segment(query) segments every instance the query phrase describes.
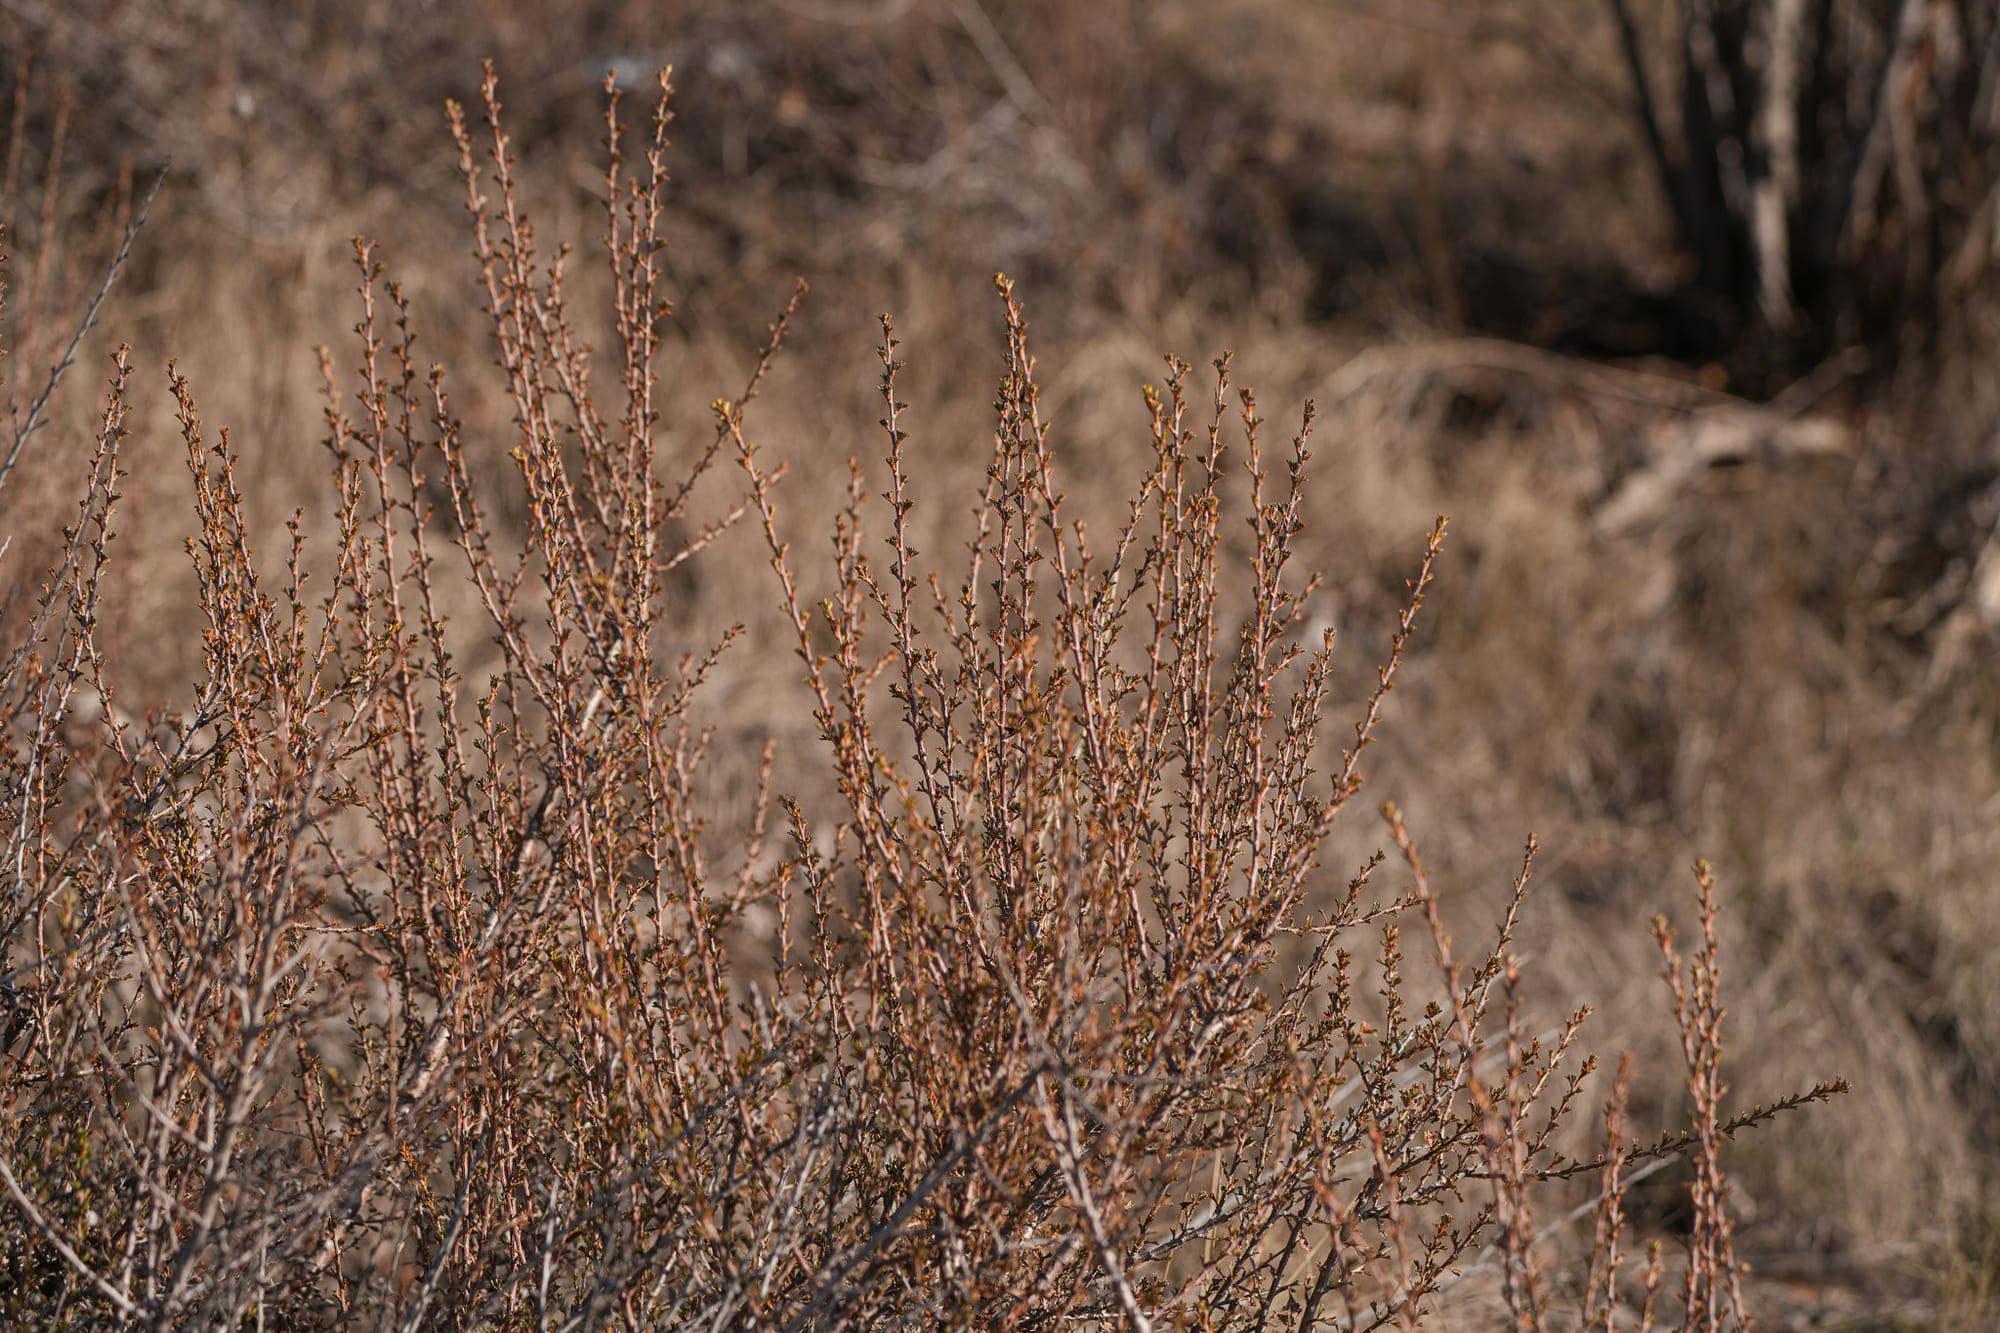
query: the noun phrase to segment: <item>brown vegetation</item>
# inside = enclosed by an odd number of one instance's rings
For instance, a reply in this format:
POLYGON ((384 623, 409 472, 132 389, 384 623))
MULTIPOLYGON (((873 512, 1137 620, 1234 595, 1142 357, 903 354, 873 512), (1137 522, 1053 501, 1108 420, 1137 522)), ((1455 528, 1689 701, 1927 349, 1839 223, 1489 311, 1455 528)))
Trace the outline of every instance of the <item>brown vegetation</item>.
MULTIPOLYGON (((458 1323, 482 1300, 587 1312, 592 1293, 629 1290, 644 1236, 690 1221, 686 1297, 725 1300, 728 1267, 780 1262, 704 1215, 724 1142, 740 1144, 746 1198, 818 1171, 856 1184, 786 1224, 826 1233, 770 1279, 782 1306, 868 1237, 854 1318, 897 1302, 941 1215, 892 1218, 943 1159, 923 1127, 986 1125, 978 1186, 948 1172, 922 1202, 963 1220, 967 1188, 1047 1209, 1025 1230, 960 1240, 967 1317, 1004 1292, 1168 1323, 1197 1293, 1293 1281, 1265 1242, 1335 1236, 1326 1201, 1273 1174, 1269 1196, 1199 1239, 1135 1262, 1282 1137, 1216 1130, 1251 1100, 1275 1116, 1382 1055, 1384 948, 1364 907, 1499 919, 1531 965, 1480 948, 1454 985, 1428 965, 1406 982, 1408 1029, 1453 1093, 1412 1101, 1399 1132, 1458 1144, 1400 1221, 1358 1215, 1350 1252, 1391 1265, 1342 1269, 1357 1300, 1455 1280, 1426 1308, 1578 1309, 1589 1277, 1561 1185, 1524 1189, 1590 1138, 1574 1124, 1523 1136, 1518 1109, 1556 1053, 1516 1039, 1592 1001, 1590 1045, 1635 1052, 1625 1112, 1645 1141, 1678 1134, 1705 1095, 1684 1088, 1636 923, 1671 902, 1670 869, 1696 847, 1739 887, 1721 927, 1736 959, 1738 1078, 1767 1096, 1838 1068, 1857 1094, 1802 1135, 1783 1122, 1731 1149, 1733 1242, 1703 1167, 1632 1181, 1597 1254, 1685 1229, 1726 1284, 1733 1246, 1760 1258, 1744 1298, 1769 1310, 1848 1299, 1981 1324, 2000 1019, 1978 928, 1985 903, 1992 699, 1980 683, 1999 607, 1979 273, 1898 364, 1841 343, 1826 364, 1783 388, 1775 362, 1689 332, 1669 210, 1648 207, 1650 161, 1593 98, 1624 85, 1611 8, 1557 27, 1533 3, 1490 8, 1340 2, 1323 20, 1232 4, 1226 24, 1092 6, 689 7, 669 24, 602 15, 552 36, 509 5, 442 3, 393 25, 348 5, 9 7, 24 88, 7 205, 12 392, 31 402, 63 349, 156 168, 177 161, 78 366, 105 365, 116 332, 143 349, 110 418, 73 372, 4 492, 18 759, 68 766, 65 785, 20 786, 56 822, 14 826, 35 844, 134 881, 91 919, 147 923, 63 955, 102 986, 26 981, 50 1044, 9 1043, 9 1084, 72 1129, 152 1130, 144 1167, 97 1155, 113 1212, 64 1185, 62 1158, 9 1157, 48 1226, 15 1217, 12 1251, 89 1321, 110 1308, 48 1236, 181 1312, 248 1301, 326 1323, 346 1298, 458 1323), (440 226, 449 158, 422 103, 474 95, 469 51, 499 50, 525 155, 513 168, 547 241, 588 241, 607 182, 575 167, 606 54, 675 58, 698 109, 622 260, 571 266, 559 310, 502 214, 488 220, 489 284, 464 284, 463 230, 440 226), (1325 776, 1288 788, 1289 700, 1371 717, 1369 658, 1394 664, 1398 724, 1368 751, 1375 782, 1413 813, 1430 869, 1349 898, 1344 874, 1298 869, 1288 882, 1222 834, 1259 812, 1338 806, 1325 776), (1204 467, 1217 407, 1190 371, 1139 416, 1120 387, 1154 375, 1162 342, 1235 345, 1262 380, 1318 402, 1322 462, 1272 481, 1242 467, 1247 423, 1217 421, 1237 464, 1204 467), (304 411, 349 278, 329 261, 356 230, 386 237, 396 298, 378 274, 361 396, 315 432, 304 411), (1283 1073, 1259 1061, 1285 1016, 1326 979, 1319 937, 1273 922, 1369 937, 1342 1021, 1374 1028, 1353 1054, 1283 1073), (871 308, 915 347, 870 504, 882 367, 858 359, 871 308), (1396 633, 1414 543, 1439 510, 1456 515, 1423 634, 1396 633), (1186 1078, 1133 1063, 1174 1003, 1216 1006, 1186 1078), (984 273, 1005 265, 1035 295, 1042 366, 1030 371, 1018 316, 969 318, 984 273), (962 1012, 992 1084, 870 1103, 924 1086, 962 1012), (794 271, 815 279, 791 353, 745 360, 794 271), (826 1158, 796 1158, 810 1072, 834 1078, 826 1158), (295 955, 247 1040, 229 981, 295 955), (760 523, 780 550, 844 512, 832 559, 754 557, 760 523), (216 1166, 208 1125, 226 1125, 232 1068, 250 1157, 216 1166), (1009 332, 992 451, 978 448, 995 324, 1009 332), (588 1166, 593 1144, 675 1163, 642 1182, 588 1166), (1516 900, 1505 848, 1539 828, 1538 892, 1516 900), (68 440, 115 446, 67 537, 82 460, 68 440), (103 1037, 65 1103, 45 1059, 103 1037), (130 950, 192 1005, 174 1036, 130 950), (697 1102, 736 1109, 659 1148, 660 1127, 697 1102), (146 391, 154 349, 177 348, 189 388, 146 391), (276 952, 238 958, 214 946, 261 920, 276 952), (178 557, 188 477, 199 478, 197 561, 178 557), (1562 349, 1723 359, 1581 364, 1562 349), (179 1104, 131 1098, 175 1063, 179 1104), (1315 667, 1312 650, 1337 627, 1347 668, 1315 667), (716 384, 754 382, 707 428, 716 384), (582 391, 584 341, 613 391, 582 391)), ((1366 866, 1385 831, 1367 820, 1285 824, 1272 863, 1366 866)), ((1332 1173, 1340 1206, 1406 1188, 1367 1146, 1332 1173)), ((61 868, 15 877, 11 968, 61 868)), ((1944 212, 1977 177, 1920 184, 1944 212)))

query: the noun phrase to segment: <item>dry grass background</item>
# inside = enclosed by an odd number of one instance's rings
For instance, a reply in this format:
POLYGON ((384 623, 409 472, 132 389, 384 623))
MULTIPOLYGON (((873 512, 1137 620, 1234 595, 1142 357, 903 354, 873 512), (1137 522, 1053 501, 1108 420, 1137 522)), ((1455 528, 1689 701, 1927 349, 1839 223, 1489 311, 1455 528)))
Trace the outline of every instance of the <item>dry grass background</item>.
MULTIPOLYGON (((1466 909, 1503 900, 1524 829, 1542 835, 1546 881, 1525 927, 1544 1010, 1577 995, 1598 1003, 1594 1045, 1638 1054, 1641 1131, 1684 1115, 1645 919, 1678 899, 1689 856, 1710 855, 1730 889, 1737 1089, 1752 1101, 1840 1072, 1855 1093, 1737 1146, 1742 1238, 1783 1321, 1898 1311, 1915 1326, 1989 1326, 2000 1171, 2000 990, 1992 943, 2000 828, 1991 643, 1960 610, 1995 518, 1990 293, 1977 290, 1891 373, 1821 372, 1757 410, 1719 364, 1642 355, 1704 348, 1651 297, 1674 277, 1667 222, 1621 113, 1614 36, 1594 5, 1549 3, 945 0, 530 5, 512 1, 6 0, 0 42, 27 73, 27 150, 13 187, 14 253, 55 252, 43 291, 88 279, 138 181, 174 162, 130 270, 82 365, 94 377, 111 339, 135 344, 141 372, 124 560, 106 645, 127 667, 126 700, 175 701, 195 672, 182 472, 160 365, 170 353, 244 455, 240 475, 273 536, 293 507, 322 501, 315 343, 341 348, 354 314, 350 235, 373 236, 413 297, 423 350, 453 367, 469 426, 506 424, 488 373, 442 100, 475 94, 479 56, 497 59, 542 234, 595 242, 601 74, 674 65, 678 90, 666 414, 701 435, 708 401, 740 380, 796 273, 815 291, 759 403, 763 446, 792 467, 779 502, 797 518, 831 509, 851 454, 874 454, 874 314, 893 310, 909 364, 901 386, 926 483, 911 523, 919 550, 956 546, 976 491, 1002 338, 987 279, 1003 267, 1021 283, 1076 511, 1105 514, 1146 464, 1145 416, 1132 386, 1159 377, 1160 353, 1231 350, 1268 411, 1312 395, 1322 414, 1301 559, 1330 575, 1321 613, 1350 635, 1349 663, 1375 661, 1429 518, 1450 512, 1455 537, 1373 778, 1426 831, 1434 878, 1466 909), (43 234, 42 172, 65 105, 56 234, 43 234), (1718 423, 1743 422, 1748 446, 1676 470, 1718 423), (1812 448, 1790 448, 1799 408, 1827 427, 1812 448)), ((794 754, 814 735, 757 548, 739 532, 697 566, 685 589, 691 643, 733 618, 750 627, 706 702, 736 761, 718 799, 746 794, 764 735, 794 754)), ((26 581, 75 461, 41 449, 7 500, 8 580, 26 581)), ((51 353, 32 300, 13 304, 19 387, 51 353)), ((81 373, 59 406, 73 424, 96 410, 81 373)), ((1659 1190, 1652 1226, 1676 1224, 1673 1191, 1659 1190)), ((1356 670, 1335 713, 1372 683, 1356 670)))

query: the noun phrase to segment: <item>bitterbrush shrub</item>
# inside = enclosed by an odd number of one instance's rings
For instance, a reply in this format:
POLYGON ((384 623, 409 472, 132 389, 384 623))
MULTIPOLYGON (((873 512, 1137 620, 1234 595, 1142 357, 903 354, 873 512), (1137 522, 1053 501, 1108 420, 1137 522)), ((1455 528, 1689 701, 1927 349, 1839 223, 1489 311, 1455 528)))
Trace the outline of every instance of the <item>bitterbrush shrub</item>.
POLYGON ((226 430, 211 436, 184 379, 171 381, 193 494, 202 672, 189 705, 132 718, 118 705, 98 630, 112 573, 131 358, 120 353, 67 540, 3 663, 5 1041, 0 1050, 0 1311, 15 1328, 1363 1328, 1421 1325, 1442 1291, 1484 1264, 1514 1325, 1537 1328, 1550 1306, 1532 1203, 1554 1181, 1597 1176, 1596 1241, 1563 1295, 1564 1315, 1607 1330, 1639 1289, 1644 1323, 1667 1317, 1661 1254, 1626 1280, 1623 1200, 1636 1163, 1689 1157, 1695 1219, 1676 1307, 1688 1329, 1743 1319, 1719 1147, 1739 1129, 1836 1086, 1731 1118, 1723 1104, 1712 881, 1702 872, 1702 946, 1684 967, 1660 926, 1693 1089, 1694 1127, 1648 1145, 1628 1141, 1617 1079, 1600 1156, 1559 1150, 1591 1066, 1576 1042, 1584 1013, 1532 1036, 1516 999, 1515 924, 1536 848, 1491 939, 1456 950, 1405 822, 1384 806, 1387 851, 1346 875, 1321 864, 1329 830, 1348 809, 1446 536, 1442 518, 1424 542, 1385 661, 1342 749, 1322 742, 1335 640, 1301 641, 1316 583, 1293 570, 1312 413, 1276 457, 1252 396, 1177 362, 1146 399, 1154 461, 1099 544, 1065 507, 1019 303, 999 282, 1007 345, 990 462, 961 567, 925 565, 905 525, 923 474, 909 461, 896 338, 883 320, 883 503, 858 466, 824 566, 793 556, 748 410, 793 308, 684 474, 664 476, 654 365, 660 346, 666 85, 637 163, 620 156, 619 99, 610 93, 609 233, 616 383, 604 407, 555 262, 537 258, 489 70, 485 165, 457 108, 452 114, 512 437, 473 437, 455 413, 443 369, 418 364, 407 302, 363 244, 355 394, 326 366, 332 510, 322 559, 296 516, 281 569, 259 564, 226 430), (738 521, 761 531, 839 802, 830 821, 783 800, 770 756, 742 829, 709 827, 695 699, 726 649, 664 661, 676 570, 738 521), (498 666, 468 681, 446 606, 473 607, 498 666), (474 484, 506 457, 525 523, 501 524, 474 484), (738 464, 744 480, 716 523, 691 523, 690 496, 738 464), (1248 554, 1231 556, 1224 525, 1248 520, 1248 554), (1404 925, 1423 958, 1405 978, 1404 925), (810 603, 800 569, 833 588, 810 603))

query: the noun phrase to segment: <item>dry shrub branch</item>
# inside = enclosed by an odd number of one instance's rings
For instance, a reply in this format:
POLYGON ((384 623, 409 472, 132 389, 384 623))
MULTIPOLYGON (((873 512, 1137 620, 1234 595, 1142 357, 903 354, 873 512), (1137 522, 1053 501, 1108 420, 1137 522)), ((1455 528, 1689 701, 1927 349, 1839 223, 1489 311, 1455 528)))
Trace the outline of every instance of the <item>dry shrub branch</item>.
MULTIPOLYGON (((618 335, 605 399, 565 298, 566 249, 544 260, 520 201, 490 70, 481 133, 452 109, 484 296, 514 418, 510 457, 526 529, 505 531, 481 497, 498 442, 467 437, 440 369, 419 362, 408 303, 364 243, 354 390, 326 367, 333 528, 320 542, 301 513, 275 563, 253 549, 229 434, 206 429, 188 383, 171 378, 192 493, 204 669, 189 704, 135 718, 120 708, 97 636, 115 533, 131 363, 120 353, 74 523, 0 676, 6 854, 0 1311, 17 1327, 749 1328, 1416 1327, 1465 1274, 1496 1265, 1513 1325, 1540 1328, 1552 1305, 1534 1199, 1574 1176, 1601 1181, 1582 1317, 1609 1330, 1622 1306, 1623 1202, 1634 1164, 1688 1154, 1696 1170, 1684 1327, 1732 1327, 1743 1316, 1720 1151, 1737 1130, 1838 1090, 1834 1084, 1732 1118, 1723 1102, 1712 881, 1702 872, 1702 946, 1684 968, 1661 927, 1695 1101, 1692 1129, 1635 1146, 1614 1091, 1604 1153, 1564 1155, 1590 1062, 1576 1044, 1585 1011, 1540 1034, 1520 1010, 1513 942, 1536 851, 1530 840, 1506 915, 1484 945, 1461 951, 1401 815, 1383 808, 1400 869, 1379 853, 1342 882, 1320 860, 1329 830, 1351 803, 1445 539, 1438 520, 1365 707, 1338 753, 1321 744, 1335 641, 1300 642, 1316 583, 1292 569, 1313 413, 1274 457, 1254 399, 1218 360, 1210 393, 1180 361, 1146 398, 1153 460, 1103 539, 1066 509, 1020 304, 1000 280, 1007 346, 990 461, 963 562, 947 571, 911 548, 907 518, 917 499, 895 335, 883 320, 884 511, 857 466, 824 564, 795 558, 748 408, 798 306, 795 294, 740 394, 716 402, 714 435, 672 474, 655 405, 667 98, 628 163, 612 92, 606 245, 618 335), (772 763, 733 836, 708 826, 698 697, 736 631, 697 656, 662 660, 677 608, 668 574, 738 523, 761 531, 840 799, 831 822, 788 800, 771 827, 772 763), (483 682, 462 679, 448 606, 469 606, 501 663, 483 682), (745 481, 705 527, 689 507, 734 459, 745 481), (1248 560, 1224 541, 1235 487, 1247 492, 1248 560), (1415 922, 1425 955, 1408 976, 1401 929, 1415 922)), ((1655 1252, 1642 1323, 1663 1281, 1655 1252)))

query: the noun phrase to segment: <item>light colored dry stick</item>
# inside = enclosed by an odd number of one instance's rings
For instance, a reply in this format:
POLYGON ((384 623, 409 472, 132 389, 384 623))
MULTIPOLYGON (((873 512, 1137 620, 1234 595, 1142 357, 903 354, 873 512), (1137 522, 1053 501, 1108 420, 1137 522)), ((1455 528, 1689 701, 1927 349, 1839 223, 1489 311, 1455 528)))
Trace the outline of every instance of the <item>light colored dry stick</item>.
POLYGON ((1896 103, 1908 96, 1908 82, 1914 75, 1917 58, 1932 21, 1932 6, 1919 0, 1902 0, 1897 19, 1894 46, 1885 58, 1861 151, 1855 161, 1846 196, 1846 213, 1841 230, 1842 253, 1851 256, 1874 235, 1878 218, 1876 200, 1894 146, 1890 138, 1895 131, 1896 103))
POLYGON ((1797 321, 1790 288, 1789 217, 1799 187, 1797 101, 1804 40, 1805 0, 1772 0, 1766 37, 1767 60, 1755 126, 1755 137, 1763 168, 1752 190, 1752 235, 1757 259, 1760 306, 1766 322, 1774 328, 1788 328, 1797 321))
POLYGON ((95 1271, 44 1217, 33 1201, 23 1190, 6 1157, 0 1154, 0 1184, 34 1227, 76 1273, 87 1281, 129 1319, 138 1315, 140 1309, 130 1296, 95 1271))
POLYGON ((136 215, 124 230, 120 244, 84 314, 57 363, 50 370, 45 384, 23 417, 16 420, 14 437, 4 462, 0 462, 0 491, 4 488, 20 457, 28 437, 39 423, 39 419, 67 370, 73 363, 80 344, 94 324, 102 306, 128 258, 132 244, 146 221, 152 204, 170 168, 164 164, 156 174, 136 215))

